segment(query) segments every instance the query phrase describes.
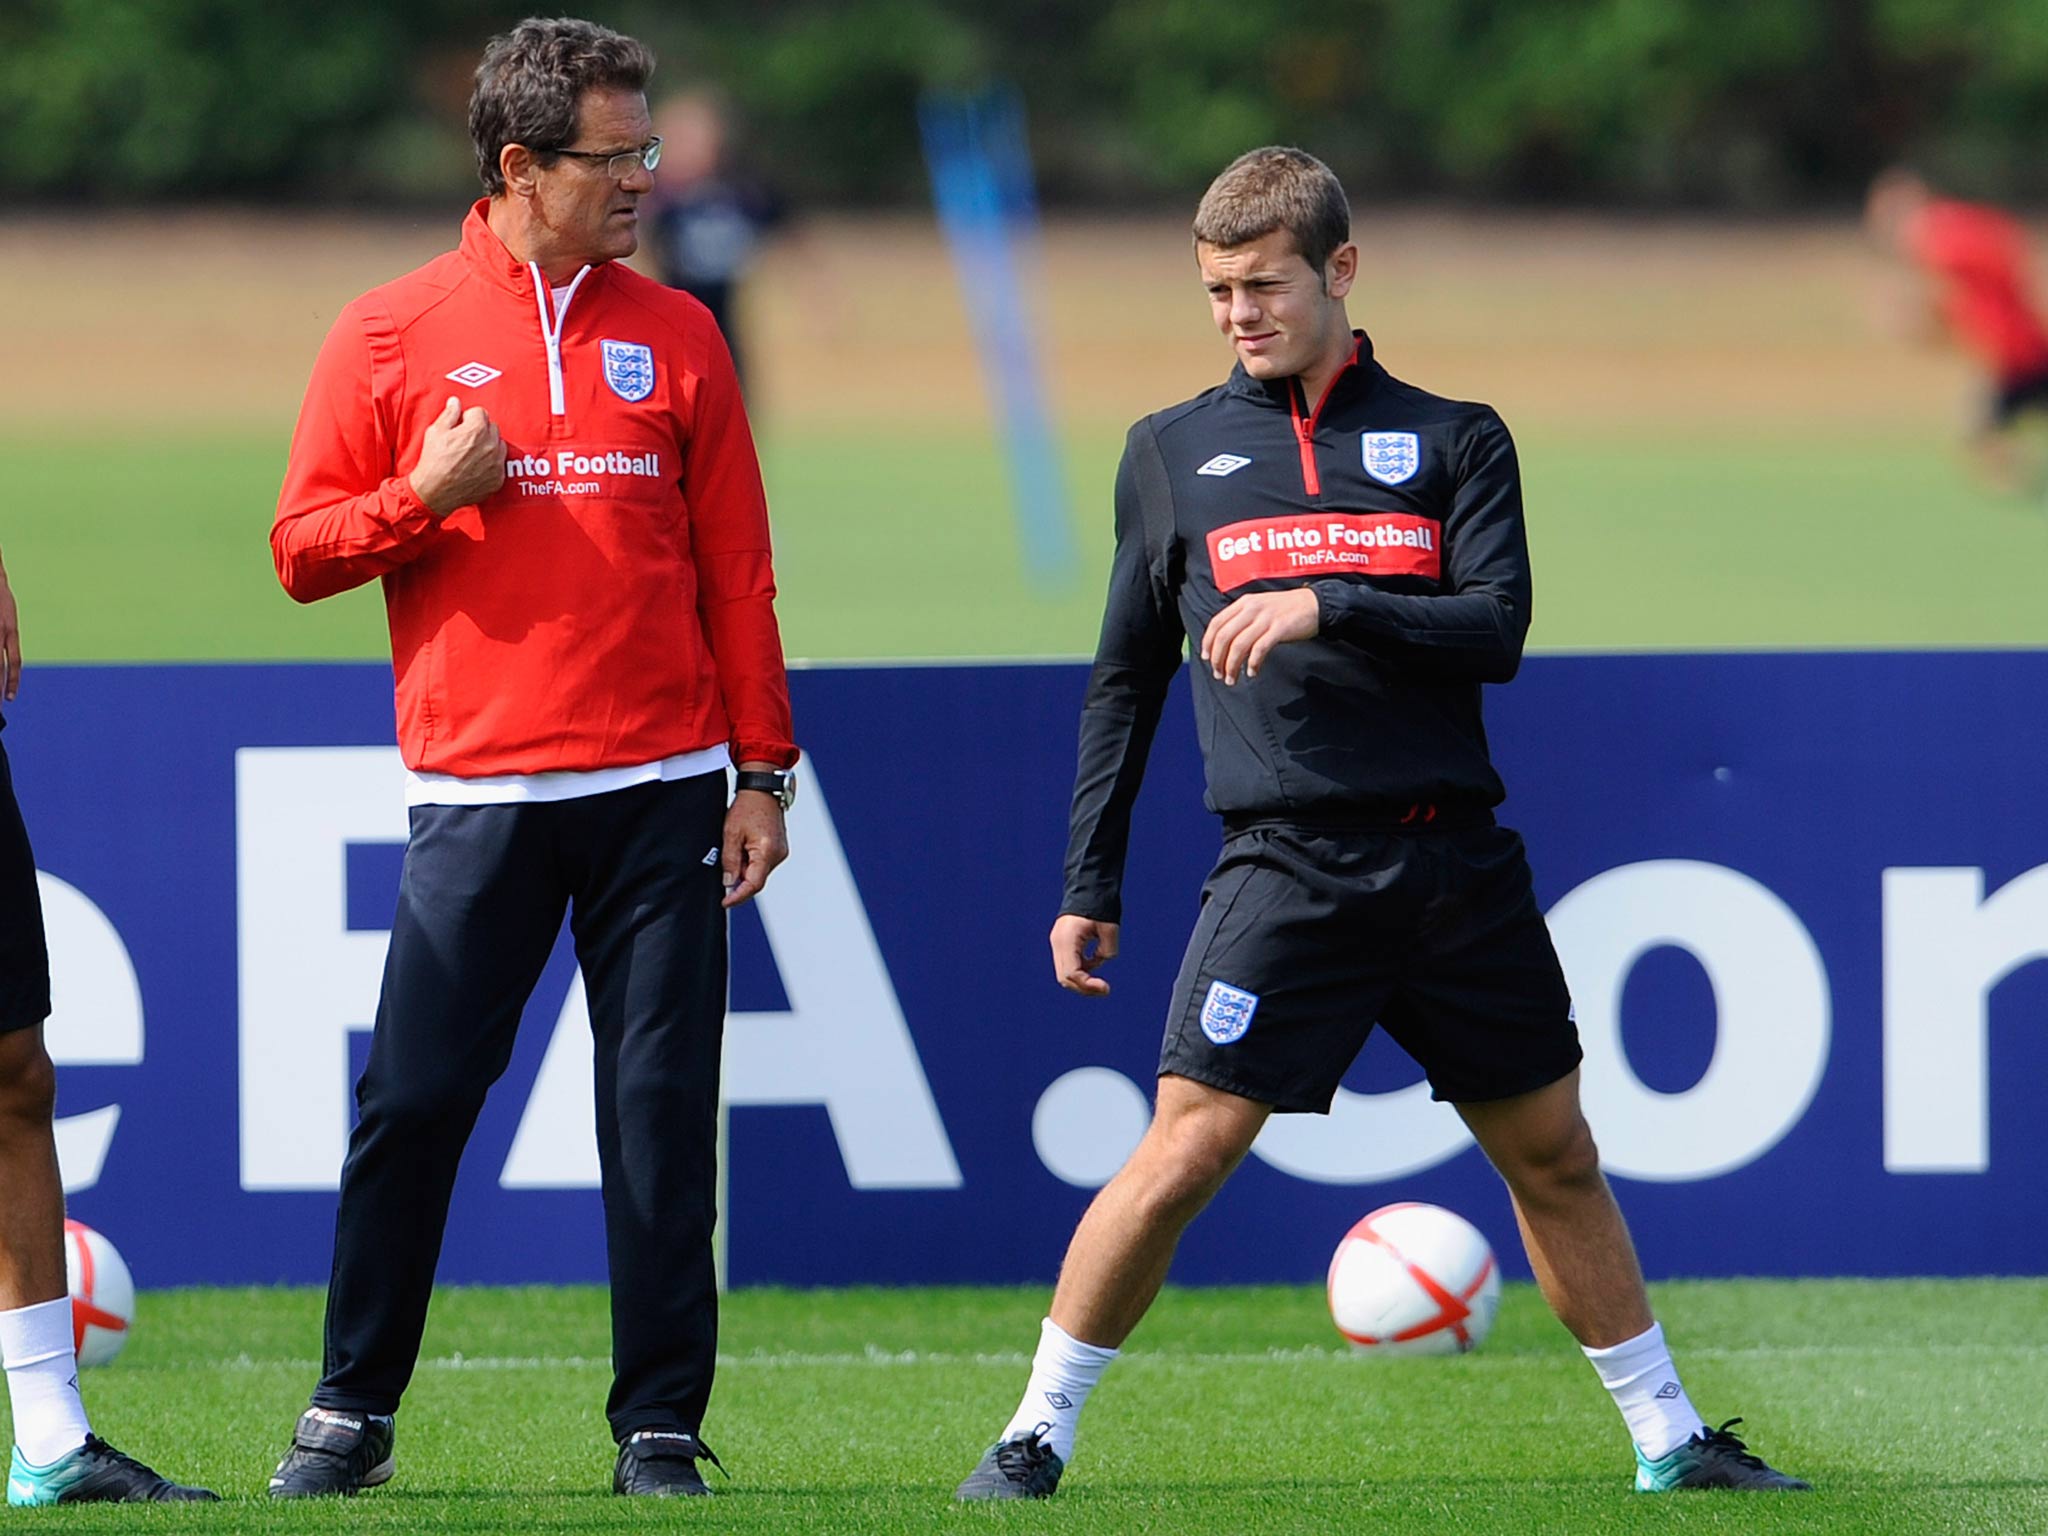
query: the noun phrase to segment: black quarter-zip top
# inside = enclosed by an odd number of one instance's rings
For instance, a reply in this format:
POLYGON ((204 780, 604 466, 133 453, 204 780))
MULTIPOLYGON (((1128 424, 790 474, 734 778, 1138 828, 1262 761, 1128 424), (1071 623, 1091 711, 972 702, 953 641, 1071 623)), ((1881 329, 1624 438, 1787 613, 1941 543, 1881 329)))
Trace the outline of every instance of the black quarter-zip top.
POLYGON ((1514 677, 1530 621, 1531 587, 1518 465, 1508 429, 1490 406, 1444 399, 1391 377, 1361 331, 1353 357, 1317 402, 1306 402, 1296 379, 1256 380, 1237 367, 1226 383, 1133 425, 1115 483, 1116 543, 1102 632, 1083 707, 1062 912, 1116 922, 1130 815, 1170 681, 1215 615, 1245 593, 1311 586, 1321 621, 1314 639, 1274 648, 1257 675, 1227 687, 1198 665, 1191 678, 1210 809, 1230 821, 1395 822, 1409 806, 1486 811, 1505 798, 1482 727, 1480 684, 1514 677))

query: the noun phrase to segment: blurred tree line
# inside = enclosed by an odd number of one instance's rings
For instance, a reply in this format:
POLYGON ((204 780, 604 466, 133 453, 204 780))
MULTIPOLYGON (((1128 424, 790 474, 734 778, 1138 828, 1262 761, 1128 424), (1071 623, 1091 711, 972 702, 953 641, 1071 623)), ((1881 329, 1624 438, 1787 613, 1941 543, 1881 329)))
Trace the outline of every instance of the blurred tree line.
MULTIPOLYGON (((1330 159, 1358 196, 1770 209, 1849 200, 1875 167, 1906 156, 1958 190, 2023 201, 2048 192, 2048 0, 949 0, 602 0, 586 13, 651 41, 663 58, 656 89, 713 82, 732 99, 752 163, 799 199, 828 204, 892 204, 924 197, 914 109, 920 91, 1012 81, 1026 98, 1041 190, 1049 202, 1183 201, 1235 152, 1266 141, 1298 142, 1330 159)), ((38 202, 180 198, 439 200, 474 186, 462 119, 471 71, 482 40, 526 11, 489 0, 0 0, 0 196, 38 202)))

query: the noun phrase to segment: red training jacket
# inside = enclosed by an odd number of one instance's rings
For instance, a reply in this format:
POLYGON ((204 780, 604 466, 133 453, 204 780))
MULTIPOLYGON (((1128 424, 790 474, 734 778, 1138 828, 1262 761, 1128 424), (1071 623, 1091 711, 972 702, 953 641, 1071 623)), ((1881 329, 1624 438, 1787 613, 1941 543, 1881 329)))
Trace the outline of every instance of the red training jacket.
POLYGON ((1961 343, 1970 349, 2003 384, 2029 378, 2048 370, 2048 332, 2032 303, 2029 276, 2030 259, 2025 232, 2018 222, 1994 208, 1948 200, 1930 202, 1909 228, 1907 239, 1915 258, 1940 284, 1939 304, 1944 319, 1961 343))
POLYGON ((762 479, 728 349, 703 304, 612 262, 586 269, 557 320, 551 299, 486 224, 487 199, 469 212, 459 248, 355 300, 342 311, 319 353, 298 422, 271 538, 277 574, 290 596, 307 603, 382 577, 393 649, 399 745, 412 770, 474 776, 627 766, 726 743, 735 761, 795 762, 762 479), (507 443, 507 481, 492 497, 436 521, 408 484, 426 429, 450 396, 488 411, 507 443))

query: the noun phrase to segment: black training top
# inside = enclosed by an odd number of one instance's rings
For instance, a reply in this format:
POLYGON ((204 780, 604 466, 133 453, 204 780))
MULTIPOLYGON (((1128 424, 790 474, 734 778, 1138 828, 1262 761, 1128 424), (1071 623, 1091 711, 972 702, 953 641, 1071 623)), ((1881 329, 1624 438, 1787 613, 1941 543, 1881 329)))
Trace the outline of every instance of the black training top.
POLYGON ((1225 688, 1204 665, 1193 668, 1193 693, 1210 809, 1231 820, 1396 821, 1413 804, 1479 811, 1505 796, 1488 754, 1478 685, 1514 677, 1531 617, 1531 586, 1518 467, 1509 431, 1490 406, 1442 399, 1389 376, 1361 331, 1355 355, 1311 412, 1295 379, 1256 381, 1238 367, 1224 385, 1140 421, 1130 430, 1116 485, 1116 547, 1102 632, 1083 707, 1062 912, 1117 922, 1131 811, 1166 693, 1188 641, 1193 651, 1212 617, 1244 593, 1313 585, 1319 601, 1319 635, 1273 649, 1258 674, 1225 688))

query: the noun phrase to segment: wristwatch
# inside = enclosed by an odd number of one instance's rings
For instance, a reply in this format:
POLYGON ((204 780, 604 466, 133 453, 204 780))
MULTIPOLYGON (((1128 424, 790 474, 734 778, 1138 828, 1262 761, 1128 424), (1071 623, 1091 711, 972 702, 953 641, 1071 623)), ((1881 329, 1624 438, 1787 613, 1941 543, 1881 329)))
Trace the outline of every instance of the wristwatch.
POLYGON ((796 794, 796 772, 791 769, 774 770, 741 770, 736 773, 735 791, 757 791, 771 795, 786 813, 791 807, 796 794))

